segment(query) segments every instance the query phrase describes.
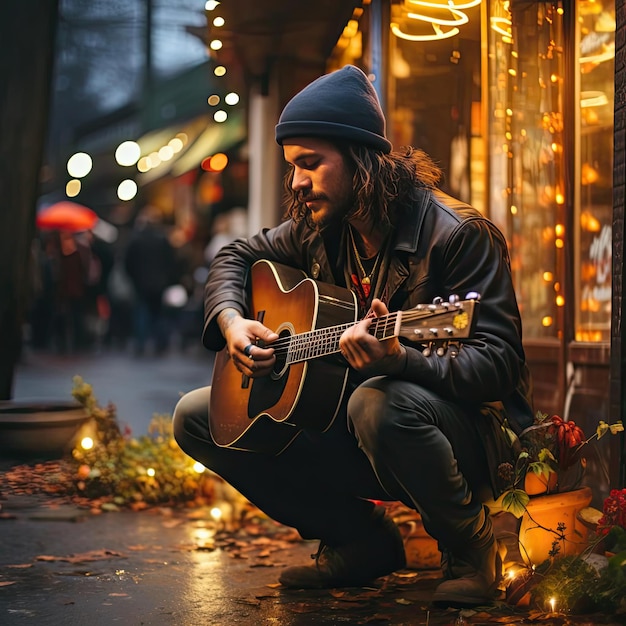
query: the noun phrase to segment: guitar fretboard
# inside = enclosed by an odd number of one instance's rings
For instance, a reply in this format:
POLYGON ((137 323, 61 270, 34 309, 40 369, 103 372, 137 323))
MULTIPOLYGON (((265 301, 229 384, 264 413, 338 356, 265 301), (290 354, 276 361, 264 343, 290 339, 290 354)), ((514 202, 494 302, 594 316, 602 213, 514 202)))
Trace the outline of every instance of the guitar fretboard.
MULTIPOLYGON (((277 358, 283 358, 286 365, 306 361, 312 359, 339 353, 339 341, 342 334, 356 323, 352 322, 313 330, 280 338, 266 347, 274 347, 277 358)), ((420 305, 414 309, 396 312, 373 319, 368 332, 380 341, 399 335, 401 327, 422 320, 435 318, 439 315, 449 317, 451 312, 457 312, 462 311, 462 304, 448 303, 437 305, 420 305)), ((442 335, 446 338, 452 338, 456 330, 450 325, 439 328, 432 328, 416 325, 411 330, 412 338, 420 341, 437 340, 442 335)))

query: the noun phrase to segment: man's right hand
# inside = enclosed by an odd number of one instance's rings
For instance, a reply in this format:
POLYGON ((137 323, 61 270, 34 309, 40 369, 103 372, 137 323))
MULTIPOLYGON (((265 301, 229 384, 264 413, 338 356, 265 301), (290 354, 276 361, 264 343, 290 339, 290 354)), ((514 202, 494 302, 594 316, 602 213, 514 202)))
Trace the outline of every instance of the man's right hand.
POLYGON ((271 372, 275 362, 274 349, 262 347, 278 339, 278 335, 257 321, 244 318, 236 309, 229 308, 220 312, 217 319, 218 324, 226 340, 228 352, 236 367, 243 373, 253 378, 264 376, 271 372))

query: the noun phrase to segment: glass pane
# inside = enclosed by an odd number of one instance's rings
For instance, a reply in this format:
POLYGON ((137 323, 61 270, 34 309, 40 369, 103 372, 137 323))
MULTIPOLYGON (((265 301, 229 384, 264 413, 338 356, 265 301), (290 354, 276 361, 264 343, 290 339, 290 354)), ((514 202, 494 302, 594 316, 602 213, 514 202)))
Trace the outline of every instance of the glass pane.
POLYGON ((508 239, 515 285, 524 324, 525 338, 557 337, 561 331, 560 314, 563 305, 564 219, 563 95, 564 89, 563 20, 561 2, 509 2, 505 0, 494 0, 490 5, 488 36, 489 54, 489 99, 490 217, 503 231, 508 239))
POLYGON ((425 7, 418 8, 406 1, 391 4, 390 22, 391 30, 388 40, 388 136, 396 149, 410 145, 425 150, 443 170, 442 189, 460 200, 474 204, 479 210, 483 208, 484 182, 474 168, 475 159, 482 158, 480 138, 480 116, 475 113, 480 110, 481 46, 481 21, 480 5, 459 9, 425 7), (425 17, 446 21, 440 27, 425 17), (415 13, 422 15, 425 19, 413 19, 415 13))
POLYGON ((611 305, 612 236, 613 124, 615 29, 614 1, 597 0, 593 2, 579 2, 579 26, 578 65, 580 76, 580 157, 577 163, 580 179, 580 198, 577 222, 579 230, 577 234, 578 278, 576 282, 576 340, 581 341, 610 341, 611 305))

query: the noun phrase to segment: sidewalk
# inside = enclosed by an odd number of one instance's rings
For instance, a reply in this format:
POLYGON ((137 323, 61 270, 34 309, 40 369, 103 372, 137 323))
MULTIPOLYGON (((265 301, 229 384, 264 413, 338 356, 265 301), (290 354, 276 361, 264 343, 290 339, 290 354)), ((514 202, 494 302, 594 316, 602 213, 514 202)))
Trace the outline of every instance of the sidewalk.
MULTIPOLYGON (((434 577, 409 573, 381 582, 376 588, 343 592, 286 592, 276 583, 280 570, 289 564, 308 563, 317 543, 301 542, 293 532, 266 519, 258 528, 247 526, 240 536, 214 536, 212 517, 207 510, 152 509, 140 512, 125 511, 97 514, 41 495, 0 495, 0 624, 85 625, 103 626, 107 624, 177 626, 280 624, 286 626, 373 622, 412 625, 422 623, 454 623, 456 612, 442 621, 435 620, 427 604, 434 577)), ((69 356, 35 353, 27 354, 17 370, 13 399, 40 398, 71 399, 72 378, 78 374, 91 385, 100 404, 115 403, 120 423, 129 425, 135 435, 145 434, 153 413, 171 413, 180 394, 210 382, 212 358, 208 352, 191 350, 184 354, 177 352, 158 358, 135 358, 121 352, 69 356)), ((0 471, 6 471, 19 462, 0 458, 0 471)))
MULTIPOLYGON (((441 572, 406 570, 377 581, 371 587, 345 590, 287 591, 276 582, 281 570, 288 565, 309 563, 318 543, 300 541, 293 531, 265 519, 253 520, 237 533, 215 533, 215 524, 206 508, 178 509, 154 508, 138 512, 123 511, 98 514, 54 497, 0 492, 0 625, 76 626, 120 624, 131 626, 212 626, 239 625, 317 626, 347 624, 386 624, 398 626, 515 623, 531 623, 530 614, 503 604, 500 610, 459 612, 434 608, 429 602, 441 572)), ((153 413, 171 413, 179 394, 209 382, 211 359, 203 353, 175 354, 158 359, 135 359, 120 353, 63 358, 51 355, 27 355, 17 372, 14 398, 34 397, 70 398, 73 376, 79 374, 92 385, 100 403, 114 402, 121 422, 129 425, 135 434, 144 434, 153 413)), ((546 619, 545 614, 541 620, 544 625, 610 623, 609 619, 593 622, 587 617, 546 619)), ((5 475, 17 462, 0 458, 0 471, 5 475)))
POLYGON ((145 435, 153 414, 171 414, 181 395, 195 388, 210 384, 213 354, 199 346, 185 351, 172 351, 160 357, 133 357, 129 353, 120 351, 105 351, 98 354, 59 355, 50 353, 26 352, 16 371, 13 399, 41 398, 63 400, 72 400, 73 377, 79 375, 87 383, 91 384, 100 405, 105 406, 110 402, 116 405, 118 419, 121 425, 129 425, 134 436, 145 435))

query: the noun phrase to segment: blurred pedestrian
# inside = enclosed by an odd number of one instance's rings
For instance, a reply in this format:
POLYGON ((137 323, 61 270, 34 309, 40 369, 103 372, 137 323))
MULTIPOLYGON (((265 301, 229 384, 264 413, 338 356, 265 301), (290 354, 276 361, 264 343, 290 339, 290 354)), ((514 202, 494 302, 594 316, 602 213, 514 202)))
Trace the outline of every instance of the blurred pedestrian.
POLYGON ((108 278, 112 267, 113 257, 109 244, 95 236, 91 230, 76 232, 73 236, 81 262, 82 279, 84 283, 84 290, 81 311, 82 319, 81 323, 83 336, 82 343, 84 348, 100 348, 107 328, 110 315, 107 291, 108 278))
POLYGON ((163 309, 163 294, 166 288, 176 282, 176 272, 177 262, 175 252, 162 226, 161 214, 156 207, 149 205, 142 209, 137 218, 134 231, 125 254, 125 269, 134 288, 135 300, 133 313, 134 319, 134 329, 135 353, 140 356, 145 352, 148 342, 153 342, 155 353, 160 355, 167 349, 169 341, 169 333, 163 309))
POLYGON ((88 344, 85 327, 86 295, 89 255, 84 243, 78 241, 74 233, 62 230, 59 233, 58 279, 57 283, 54 322, 54 338, 55 346, 60 353, 67 353, 84 350, 88 344))

